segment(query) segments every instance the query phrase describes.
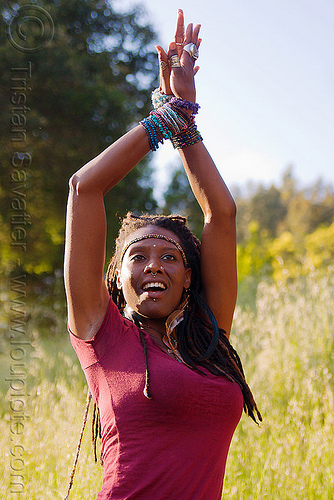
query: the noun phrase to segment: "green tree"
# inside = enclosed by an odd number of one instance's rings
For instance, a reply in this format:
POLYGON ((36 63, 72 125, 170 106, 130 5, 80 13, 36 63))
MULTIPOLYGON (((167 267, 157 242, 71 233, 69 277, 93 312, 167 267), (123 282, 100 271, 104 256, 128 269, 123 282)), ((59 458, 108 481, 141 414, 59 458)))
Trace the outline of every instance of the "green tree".
POLYGON ((319 226, 314 232, 305 237, 305 246, 306 256, 304 266, 306 269, 313 270, 319 268, 325 269, 334 266, 334 222, 329 226, 327 227, 323 225, 319 226))
MULTIPOLYGON (((3 233, 1 255, 4 265, 11 254, 8 249, 12 239, 13 189, 21 192, 29 219, 26 223, 27 235, 24 268, 31 273, 49 272, 62 266, 64 219, 69 178, 79 168, 139 121, 150 110, 150 92, 154 86, 158 67, 154 46, 155 35, 150 25, 143 21, 144 11, 139 6, 126 13, 118 13, 107 0, 46 0, 35 4, 38 10, 41 6, 54 22, 54 34, 42 50, 28 51, 12 44, 4 32, 15 34, 15 26, 22 21, 20 8, 16 2, 0 2, 0 62, 2 70, 0 74, 1 102, 0 126, 3 131, 0 141, 0 208, 3 233)), ((108 240, 112 242, 117 231, 114 214, 122 215, 128 210, 154 210, 156 206, 150 180, 151 171, 146 160, 120 183, 106 199, 106 208, 109 215, 108 240)), ((34 43, 40 33, 33 23, 24 28, 27 36, 26 44, 34 43)))
POLYGON ((199 239, 201 237, 203 226, 203 217, 201 209, 191 190, 187 176, 182 166, 175 168, 169 185, 164 195, 165 205, 163 209, 164 213, 171 213, 183 215, 188 218, 189 226, 199 239))
POLYGON ((266 230, 268 234, 272 237, 276 236, 279 223, 283 220, 286 214, 286 209, 282 202, 281 197, 280 190, 273 185, 268 190, 260 186, 255 194, 250 201, 250 214, 251 220, 256 220, 262 230, 266 230))

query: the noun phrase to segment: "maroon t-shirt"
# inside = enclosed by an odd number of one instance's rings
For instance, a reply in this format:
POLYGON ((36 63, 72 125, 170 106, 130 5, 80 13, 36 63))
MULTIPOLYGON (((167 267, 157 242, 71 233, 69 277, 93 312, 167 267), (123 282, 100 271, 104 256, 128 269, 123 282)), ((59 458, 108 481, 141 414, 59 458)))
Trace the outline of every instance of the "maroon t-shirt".
POLYGON ((243 407, 243 397, 239 386, 223 377, 215 376, 202 367, 205 375, 201 374, 172 358, 151 340, 150 336, 144 332, 147 343, 152 399, 147 399, 143 393, 145 382, 145 362, 144 351, 140 341, 138 329, 131 321, 123 318, 114 304, 110 300, 102 325, 92 340, 83 341, 71 333, 71 341, 85 373, 91 392, 99 407, 102 429, 102 449, 104 465, 104 478, 102 488, 96 500, 138 500, 217 500, 221 498, 227 454, 234 431, 240 419, 243 407))

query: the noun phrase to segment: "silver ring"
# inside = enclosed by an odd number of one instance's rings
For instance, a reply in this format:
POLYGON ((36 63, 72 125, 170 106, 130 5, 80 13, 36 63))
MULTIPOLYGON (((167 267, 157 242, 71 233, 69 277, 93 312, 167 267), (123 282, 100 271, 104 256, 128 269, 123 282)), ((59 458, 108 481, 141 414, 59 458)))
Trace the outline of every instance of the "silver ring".
POLYGON ((198 59, 199 55, 199 51, 197 47, 194 43, 189 43, 183 47, 183 50, 186 50, 191 57, 195 60, 198 59))
POLYGON ((174 55, 172 55, 169 59, 170 63, 170 67, 173 68, 177 67, 181 67, 180 61, 178 55, 176 54, 174 55))

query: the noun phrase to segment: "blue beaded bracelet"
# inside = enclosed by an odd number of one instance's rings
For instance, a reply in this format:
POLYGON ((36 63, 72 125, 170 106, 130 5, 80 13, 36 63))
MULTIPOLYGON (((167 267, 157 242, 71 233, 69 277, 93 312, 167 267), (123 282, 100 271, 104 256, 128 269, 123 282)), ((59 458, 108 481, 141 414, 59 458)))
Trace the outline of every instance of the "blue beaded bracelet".
MULTIPOLYGON (((139 122, 145 129, 148 138, 150 149, 155 152, 159 147, 159 143, 163 143, 164 139, 170 139, 179 134, 186 131, 193 121, 193 119, 177 104, 171 104, 168 102, 166 103, 150 113, 148 117, 139 122)), ((182 103, 185 102, 181 100, 182 103)))
POLYGON ((139 122, 144 126, 144 127, 148 136, 150 145, 150 149, 153 151, 157 150, 159 146, 156 133, 155 127, 149 122, 148 118, 146 118, 139 122))

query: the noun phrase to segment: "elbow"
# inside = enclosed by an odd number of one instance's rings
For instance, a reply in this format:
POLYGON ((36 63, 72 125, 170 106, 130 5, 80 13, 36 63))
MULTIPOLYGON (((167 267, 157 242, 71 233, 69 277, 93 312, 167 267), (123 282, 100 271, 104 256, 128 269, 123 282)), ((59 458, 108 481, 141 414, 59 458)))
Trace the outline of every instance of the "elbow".
POLYGON ((70 192, 77 192, 77 188, 79 184, 79 179, 77 173, 74 173, 69 180, 68 185, 69 183, 69 188, 70 192))
POLYGON ((236 225, 237 209, 236 205, 234 201, 235 200, 231 200, 231 204, 230 202, 227 207, 226 205, 222 210, 219 215, 221 221, 225 221, 225 222, 228 226, 233 227, 236 225))
POLYGON ((69 189, 70 195, 77 195, 81 194, 86 191, 84 184, 85 184, 78 174, 76 173, 74 174, 73 174, 69 180, 69 189))
POLYGON ((237 207, 235 202, 233 198, 231 200, 230 207, 229 211, 230 215, 231 218, 236 219, 237 213, 237 207))
POLYGON ((227 201, 220 207, 220 216, 226 219, 228 219, 232 221, 236 219, 237 213, 237 207, 235 202, 231 195, 227 201))
POLYGON ((213 221, 220 223, 224 221, 229 221, 229 223, 235 224, 237 213, 237 207, 232 197, 231 199, 219 206, 215 206, 214 209, 208 211, 205 217, 205 223, 209 223, 213 221))
POLYGON ((223 216, 227 227, 231 228, 231 229, 236 227, 237 208, 235 203, 233 199, 232 199, 230 204, 229 205, 225 210, 223 216))
POLYGON ((237 207, 235 202, 233 198, 231 196, 221 207, 221 213, 227 217, 232 218, 230 219, 236 218, 237 214, 237 207))
POLYGON ((91 192, 93 189, 93 180, 90 178, 88 170, 84 166, 83 168, 74 173, 69 180, 69 189, 71 193, 76 195, 91 192))
POLYGON ((96 193, 103 196, 107 190, 106 188, 105 177, 93 162, 89 162, 83 166, 83 167, 73 174, 69 180, 69 188, 71 193, 76 195, 83 194, 89 194, 96 193))

